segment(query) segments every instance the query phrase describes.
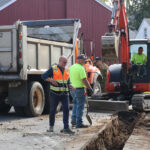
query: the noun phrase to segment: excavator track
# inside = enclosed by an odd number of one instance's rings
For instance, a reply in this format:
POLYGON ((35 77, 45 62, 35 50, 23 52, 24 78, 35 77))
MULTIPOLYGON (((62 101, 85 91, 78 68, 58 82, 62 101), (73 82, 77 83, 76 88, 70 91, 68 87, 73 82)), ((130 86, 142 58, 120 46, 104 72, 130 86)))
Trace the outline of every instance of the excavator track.
POLYGON ((147 92, 141 94, 137 94, 133 95, 132 100, 132 106, 133 110, 140 111, 150 111, 150 93, 145 93, 147 92))

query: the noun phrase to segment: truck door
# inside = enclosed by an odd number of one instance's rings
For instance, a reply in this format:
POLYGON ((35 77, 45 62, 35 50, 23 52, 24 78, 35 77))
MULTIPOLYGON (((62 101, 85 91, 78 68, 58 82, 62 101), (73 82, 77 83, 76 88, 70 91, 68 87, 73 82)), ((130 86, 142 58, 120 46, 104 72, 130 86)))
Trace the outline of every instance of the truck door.
POLYGON ((0 72, 16 72, 17 70, 17 37, 16 26, 14 25, 10 26, 0 26, 0 72))

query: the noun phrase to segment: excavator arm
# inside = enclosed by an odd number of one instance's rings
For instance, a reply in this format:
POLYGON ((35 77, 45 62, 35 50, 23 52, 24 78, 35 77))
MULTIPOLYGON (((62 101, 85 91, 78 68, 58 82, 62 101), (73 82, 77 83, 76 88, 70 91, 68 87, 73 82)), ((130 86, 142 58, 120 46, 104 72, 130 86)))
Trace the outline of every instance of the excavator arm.
MULTIPOLYGON (((118 63, 119 62, 121 63, 120 80, 120 92, 122 88, 123 89, 129 89, 127 88, 128 86, 127 75, 129 68, 129 40, 128 27, 128 23, 125 8, 124 0, 113 0, 113 7, 111 19, 109 26, 109 32, 104 35, 101 39, 102 49, 102 55, 103 61, 107 63, 108 62, 112 64, 118 63), (121 57, 120 61, 119 59, 119 54, 121 57), (119 61, 116 61, 117 60, 119 61)), ((107 88, 107 91, 113 91, 112 88, 107 88)), ((107 81, 107 84, 112 84, 109 82, 111 81, 107 81)), ((107 87, 112 87, 109 85, 107 85, 107 87)), ((108 80, 111 78, 107 78, 107 80, 108 80)), ((108 75, 110 75, 109 72, 108 75)))
POLYGON ((119 59, 118 57, 119 53, 119 48, 121 51, 120 50, 121 56, 121 63, 126 63, 127 65, 127 69, 128 71, 129 63, 129 42, 128 27, 128 23, 126 14, 125 9, 124 0, 113 0, 113 7, 111 19, 109 26, 108 24, 109 30, 109 32, 104 34, 101 39, 102 49, 102 55, 103 61, 108 62, 114 63, 114 60, 119 59))

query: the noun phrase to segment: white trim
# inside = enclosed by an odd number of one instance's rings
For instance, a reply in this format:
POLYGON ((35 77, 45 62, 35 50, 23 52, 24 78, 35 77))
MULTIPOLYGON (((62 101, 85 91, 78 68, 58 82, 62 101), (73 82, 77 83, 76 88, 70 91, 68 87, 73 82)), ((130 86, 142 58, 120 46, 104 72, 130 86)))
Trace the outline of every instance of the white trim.
POLYGON ((112 8, 105 3, 100 0, 94 0, 97 2, 107 9, 111 11, 112 11, 112 8))
POLYGON ((148 24, 150 27, 150 21, 149 23, 150 19, 150 18, 144 18, 144 19, 148 24))
POLYGON ((7 7, 16 1, 17 0, 11 0, 4 5, 0 7, 0 11, 7 7))
POLYGON ((143 18, 142 23, 141 22, 139 29, 138 27, 137 33, 135 38, 137 38, 137 36, 142 27, 144 23, 144 22, 149 26, 148 22, 144 19, 146 18, 143 18))

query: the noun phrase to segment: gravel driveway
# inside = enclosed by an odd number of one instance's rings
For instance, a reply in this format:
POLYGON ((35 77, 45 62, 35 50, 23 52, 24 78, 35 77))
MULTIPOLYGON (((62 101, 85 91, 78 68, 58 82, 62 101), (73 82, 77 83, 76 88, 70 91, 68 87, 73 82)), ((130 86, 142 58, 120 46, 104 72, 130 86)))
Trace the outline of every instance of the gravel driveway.
MULTIPOLYGON (((39 117, 31 118, 20 117, 12 111, 11 113, 5 115, 1 115, 0 118, 0 150, 53 150, 68 150, 73 149, 77 150, 81 148, 88 140, 90 138, 96 133, 106 124, 110 121, 112 113, 89 113, 90 116, 93 122, 93 125, 86 129, 78 129, 74 128, 73 131, 75 131, 75 135, 67 135, 59 132, 63 128, 62 117, 62 112, 58 113, 56 116, 56 120, 55 124, 54 133, 49 133, 45 131, 48 129, 48 115, 44 115, 39 117)), ((84 113, 84 123, 88 125, 88 123, 84 113)), ((71 116, 71 111, 70 114, 71 116)))

